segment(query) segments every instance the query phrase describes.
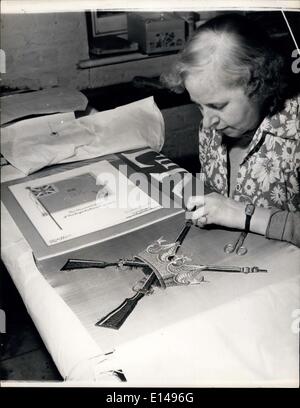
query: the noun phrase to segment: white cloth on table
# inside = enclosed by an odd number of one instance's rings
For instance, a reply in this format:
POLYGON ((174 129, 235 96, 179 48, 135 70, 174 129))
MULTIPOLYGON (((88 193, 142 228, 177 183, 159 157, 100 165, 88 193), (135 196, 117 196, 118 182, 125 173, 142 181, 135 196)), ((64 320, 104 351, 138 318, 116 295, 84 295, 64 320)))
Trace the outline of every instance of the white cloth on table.
POLYGON ((106 356, 100 347, 83 328, 79 320, 62 299, 48 283, 37 268, 34 261, 31 249, 3 204, 1 202, 1 257, 11 276, 35 325, 64 380, 71 380, 106 383, 119 384, 119 379, 111 374, 114 369, 113 357, 106 356))
POLYGON ((132 386, 172 386, 257 387, 299 387, 299 352, 297 356, 299 341, 299 329, 293 331, 293 323, 297 323, 292 311, 298 311, 298 323, 300 315, 300 276, 295 276, 286 280, 258 290, 196 315, 177 324, 168 326, 120 346, 115 357, 119 360, 128 380, 132 386), (162 356, 160 350, 169 350, 162 356), (188 342, 186 333, 190 333, 188 342), (144 376, 138 376, 141 371, 144 376), (159 347, 152 346, 159 343, 159 347))

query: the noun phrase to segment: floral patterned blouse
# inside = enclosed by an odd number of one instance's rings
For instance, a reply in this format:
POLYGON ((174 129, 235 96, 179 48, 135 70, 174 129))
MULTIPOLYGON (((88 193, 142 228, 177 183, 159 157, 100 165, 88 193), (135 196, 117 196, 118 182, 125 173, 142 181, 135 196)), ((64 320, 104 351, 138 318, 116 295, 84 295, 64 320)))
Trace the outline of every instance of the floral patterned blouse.
MULTIPOLYGON (((300 178, 300 96, 286 100, 284 109, 271 117, 266 117, 256 131, 248 148, 244 159, 240 164, 232 197, 237 201, 250 202, 260 207, 275 208, 291 212, 298 212, 300 208, 299 182, 300 178)), ((228 197, 228 158, 226 145, 222 143, 222 135, 215 130, 199 129, 199 154, 201 170, 204 174, 206 190, 218 192, 228 197)))
MULTIPOLYGON (((265 118, 257 130, 247 150, 246 156, 240 165, 233 195, 234 199, 240 201, 250 201, 257 206, 269 208, 275 207, 292 211, 300 210, 299 180, 300 164, 300 96, 286 102, 285 107, 282 111, 269 118, 265 118)), ((199 150, 201 170, 204 174, 206 184, 209 190, 228 196, 227 148, 222 142, 222 136, 217 131, 201 129, 199 133, 199 150)))

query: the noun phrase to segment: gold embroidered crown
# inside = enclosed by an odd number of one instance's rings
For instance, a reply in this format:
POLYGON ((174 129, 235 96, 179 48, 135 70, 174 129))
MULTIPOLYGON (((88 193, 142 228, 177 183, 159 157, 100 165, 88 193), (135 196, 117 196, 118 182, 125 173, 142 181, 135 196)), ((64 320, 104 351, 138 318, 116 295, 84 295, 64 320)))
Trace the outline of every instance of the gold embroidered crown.
POLYGON ((157 277, 161 288, 165 288, 171 286, 181 285, 198 284, 204 280, 202 273, 203 268, 199 265, 192 265, 188 263, 191 259, 183 255, 177 255, 176 252, 179 246, 175 243, 169 243, 161 237, 153 243, 149 245, 146 249, 138 254, 135 258, 144 262, 153 270, 157 277))

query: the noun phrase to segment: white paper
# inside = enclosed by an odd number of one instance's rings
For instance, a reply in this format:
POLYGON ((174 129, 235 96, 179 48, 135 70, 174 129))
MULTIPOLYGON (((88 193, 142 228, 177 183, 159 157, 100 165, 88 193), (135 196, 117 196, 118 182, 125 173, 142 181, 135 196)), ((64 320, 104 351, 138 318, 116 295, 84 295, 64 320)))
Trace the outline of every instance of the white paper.
POLYGON ((157 151, 161 150, 164 140, 164 123, 162 115, 155 103, 153 97, 151 97, 108 111, 100 112, 77 119, 54 115, 31 119, 11 125, 1 130, 1 153, 13 166, 20 170, 26 175, 53 164, 77 161, 98 157, 109 154, 137 148, 150 147, 157 151))
POLYGON ((81 138, 77 141, 74 139, 67 145, 64 140, 58 140, 55 133, 58 127, 61 127, 70 122, 76 119, 73 112, 68 113, 49 115, 27 120, 21 121, 5 128, 1 129, 1 154, 16 168, 26 174, 31 173, 41 168, 58 162, 68 155, 71 156, 74 151, 74 143, 81 143, 81 138))
POLYGON ((88 104, 88 100, 85 95, 74 89, 58 87, 34 92, 29 92, 0 97, 1 109, 1 123, 2 125, 19 118, 23 118, 30 115, 37 115, 80 110, 85 110, 88 104))
POLYGON ((160 204, 151 198, 107 161, 100 161, 86 166, 18 184, 9 187, 13 194, 44 240, 49 246, 113 226, 139 216, 161 208, 160 204))

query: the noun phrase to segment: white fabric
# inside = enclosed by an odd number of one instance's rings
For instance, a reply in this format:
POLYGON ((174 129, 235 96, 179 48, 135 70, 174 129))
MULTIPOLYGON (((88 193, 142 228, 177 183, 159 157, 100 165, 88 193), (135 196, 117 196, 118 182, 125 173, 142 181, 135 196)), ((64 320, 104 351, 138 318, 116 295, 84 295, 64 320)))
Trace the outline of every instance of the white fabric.
POLYGON ((79 320, 61 298, 43 277, 36 267, 34 261, 31 250, 24 238, 3 204, 1 202, 1 256, 23 300, 26 307, 63 378, 67 380, 75 380, 110 382, 118 382, 117 378, 112 376, 109 371, 112 367, 107 356, 83 328, 79 320))
POLYGON ((139 101, 107 111, 97 113, 76 119, 69 114, 51 115, 27 120, 16 123, 1 129, 1 152, 7 161, 26 175, 34 172, 48 165, 77 161, 137 148, 150 147, 157 151, 161 151, 164 141, 164 121, 161 113, 154 101, 153 96, 139 101))
POLYGON ((299 333, 292 330, 294 309, 299 311, 300 287, 300 277, 296 276, 287 280, 256 291, 185 320, 178 324, 170 326, 120 346, 115 357, 119 359, 129 382, 135 386, 145 385, 150 386, 211 386, 250 387, 254 386, 275 387, 299 387, 299 356, 298 351, 299 333), (159 350, 169 350, 162 357, 159 350), (159 344, 161 348, 153 347, 152 344, 159 344), (187 332, 189 337, 187 342, 187 332))

